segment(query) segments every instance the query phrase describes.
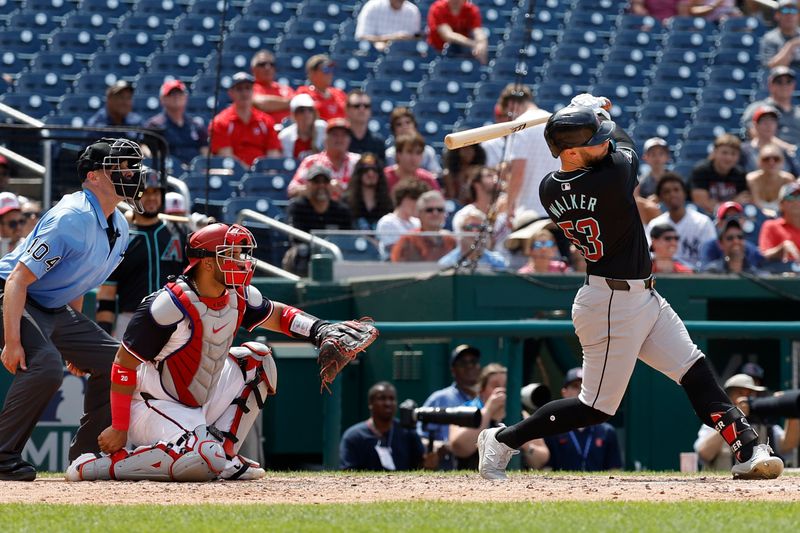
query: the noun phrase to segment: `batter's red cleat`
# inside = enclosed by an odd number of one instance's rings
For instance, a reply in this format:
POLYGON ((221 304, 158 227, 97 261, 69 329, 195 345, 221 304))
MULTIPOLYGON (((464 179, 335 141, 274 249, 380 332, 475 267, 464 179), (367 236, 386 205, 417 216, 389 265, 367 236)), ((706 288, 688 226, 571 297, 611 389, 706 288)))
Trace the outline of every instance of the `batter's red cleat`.
POLYGON ((733 479, 774 479, 780 476, 784 469, 784 465, 781 458, 772 455, 772 450, 770 446, 766 444, 760 444, 754 447, 752 456, 749 460, 744 462, 735 464, 732 468, 733 479))

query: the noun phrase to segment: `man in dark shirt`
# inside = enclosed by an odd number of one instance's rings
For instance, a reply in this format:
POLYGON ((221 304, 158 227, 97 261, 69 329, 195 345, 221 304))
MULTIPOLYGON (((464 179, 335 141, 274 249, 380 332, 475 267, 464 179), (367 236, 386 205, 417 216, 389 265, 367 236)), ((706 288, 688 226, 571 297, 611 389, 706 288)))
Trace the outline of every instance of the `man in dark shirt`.
POLYGON ((371 115, 371 97, 362 90, 357 89, 348 93, 347 99, 346 112, 350 125, 350 134, 351 140, 348 151, 361 154, 370 152, 380 159, 380 165, 383 166, 385 161, 385 139, 381 136, 370 131, 368 126, 371 115))
POLYGON ((728 218, 720 229, 718 239, 722 254, 720 258, 710 262, 703 268, 703 272, 710 273, 742 273, 759 274, 760 272, 748 259, 745 246, 746 243, 745 236, 738 218, 728 218))
MULTIPOLYGON (((344 230, 351 229, 351 218, 349 209, 346 205, 331 198, 331 179, 332 175, 330 169, 321 165, 315 165, 309 170, 307 184, 302 194, 292 199, 287 208, 287 223, 297 229, 307 232, 317 229, 323 230, 338 229, 344 230)), ((308 244, 297 242, 286 253, 282 262, 283 268, 301 275, 307 275, 310 252, 308 244)))
POLYGON ((179 159, 182 164, 188 165, 195 156, 206 154, 208 149, 207 136, 207 128, 202 118, 186 114, 186 108, 188 100, 188 94, 185 84, 179 80, 169 80, 164 83, 160 90, 160 101, 163 108, 162 112, 152 117, 145 122, 144 127, 156 130, 165 137, 171 155, 179 159))
POLYGON ((737 460, 731 471, 735 478, 777 478, 783 471, 783 460, 772 456, 768 445, 757 444, 757 434, 718 384, 704 355, 692 341, 684 325, 667 301, 655 291, 649 250, 633 194, 638 182, 639 160, 630 137, 609 119, 609 99, 583 94, 575 97, 570 105, 551 115, 543 133, 553 156, 560 158, 561 169, 547 175, 540 185, 540 197, 550 217, 579 250, 587 261, 587 278, 574 300, 572 317, 583 351, 583 380, 579 397, 555 400, 538 409, 533 415, 510 427, 485 429, 479 436, 479 472, 486 479, 507 479, 505 470, 512 456, 528 441, 606 422, 616 413, 638 358, 683 387, 695 411, 704 422, 717 429, 731 447, 737 460))
POLYGON ((749 195, 745 172, 738 164, 741 154, 741 142, 738 137, 730 134, 722 134, 715 139, 713 151, 708 158, 702 161, 694 167, 690 179, 691 199, 702 211, 712 217, 721 202, 736 201, 746 204, 749 195))
POLYGON ((370 418, 347 429, 343 435, 340 444, 340 468, 355 470, 411 470, 421 468, 436 469, 439 460, 436 453, 426 453, 420 438, 414 429, 401 426, 395 416, 397 405, 396 390, 392 384, 384 381, 375 384, 368 390, 368 402, 370 418))

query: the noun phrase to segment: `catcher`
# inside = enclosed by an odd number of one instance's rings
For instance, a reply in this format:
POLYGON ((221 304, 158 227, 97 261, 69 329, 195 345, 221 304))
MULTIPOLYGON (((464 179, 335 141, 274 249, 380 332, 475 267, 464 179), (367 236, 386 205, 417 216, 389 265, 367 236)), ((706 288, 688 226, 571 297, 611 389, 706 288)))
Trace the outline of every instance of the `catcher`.
POLYGON ((349 361, 371 344, 379 333, 368 320, 328 323, 291 306, 266 299, 250 284, 253 274, 255 241, 252 234, 242 226, 216 223, 191 234, 186 249, 189 264, 184 273, 144 299, 130 320, 111 370, 111 400, 112 424, 97 437, 102 454, 84 453, 67 468, 67 480, 124 480, 205 481, 216 479, 259 479, 266 474, 258 464, 237 454, 238 449, 269 395, 276 394, 277 370, 268 347, 252 341, 231 349, 238 327, 251 331, 258 326, 309 341, 319 347, 322 387, 326 387, 349 361))

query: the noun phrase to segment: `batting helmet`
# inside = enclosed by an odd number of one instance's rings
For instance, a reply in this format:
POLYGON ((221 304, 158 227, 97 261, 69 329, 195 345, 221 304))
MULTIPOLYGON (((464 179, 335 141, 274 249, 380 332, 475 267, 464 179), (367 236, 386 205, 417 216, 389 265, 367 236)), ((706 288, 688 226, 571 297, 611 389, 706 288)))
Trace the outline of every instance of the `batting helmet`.
POLYGON ((190 262, 184 271, 185 275, 205 257, 214 257, 225 279, 225 285, 232 288, 245 287, 250 284, 254 272, 255 262, 253 255, 256 245, 254 237, 250 231, 238 224, 228 225, 221 223, 213 223, 189 235, 185 253, 190 262))
POLYGON ((544 132, 544 136, 553 157, 558 158, 561 152, 566 149, 572 148, 598 145, 610 139, 616 124, 612 121, 602 121, 591 108, 580 106, 567 106, 552 114, 548 120, 544 132))

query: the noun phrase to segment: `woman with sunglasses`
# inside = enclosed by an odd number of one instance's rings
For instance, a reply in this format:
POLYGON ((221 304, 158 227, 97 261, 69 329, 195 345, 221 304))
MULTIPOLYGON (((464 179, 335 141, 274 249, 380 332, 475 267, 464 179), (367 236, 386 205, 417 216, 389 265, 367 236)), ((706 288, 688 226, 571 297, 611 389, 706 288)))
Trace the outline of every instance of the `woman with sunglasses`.
POLYGON ((789 143, 777 136, 778 130, 779 114, 777 108, 771 105, 763 105, 754 110, 752 121, 752 125, 749 129, 751 139, 741 144, 741 157, 739 163, 748 173, 758 168, 760 148, 770 144, 777 146, 783 158, 781 168, 794 175, 800 174, 800 165, 797 161, 797 146, 789 143))
POLYGON ((21 206, 18 197, 14 194, 10 192, 0 193, 0 252, 2 255, 15 248, 17 243, 23 236, 24 227, 27 220, 23 215, 21 211, 21 206))
POLYGON ((526 274, 548 272, 558 272, 563 273, 571 270, 567 264, 560 259, 558 250, 553 233, 546 229, 542 229, 533 235, 529 240, 526 247, 526 255, 528 255, 528 262, 517 271, 520 274, 526 274))
POLYGON ((782 150, 775 144, 766 144, 759 150, 758 159, 758 169, 748 173, 746 177, 748 188, 752 196, 753 203, 763 210, 768 210, 777 215, 780 199, 780 191, 783 186, 793 183, 795 179, 793 175, 783 169, 784 157, 782 150))

